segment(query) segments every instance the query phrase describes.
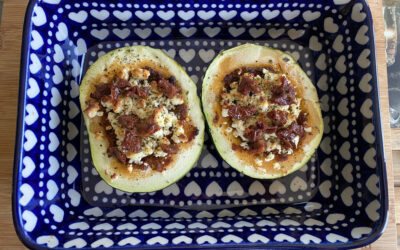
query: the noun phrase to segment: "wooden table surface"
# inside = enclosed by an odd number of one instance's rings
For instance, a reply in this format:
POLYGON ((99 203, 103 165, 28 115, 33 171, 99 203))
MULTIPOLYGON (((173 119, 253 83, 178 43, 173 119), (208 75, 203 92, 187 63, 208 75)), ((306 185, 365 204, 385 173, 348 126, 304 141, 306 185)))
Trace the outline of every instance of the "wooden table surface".
MULTIPOLYGON (((12 177, 16 120, 20 53, 21 41, 23 22, 27 0, 0 0, 3 4, 3 8, 0 26, 0 90, 0 134, 0 245, 0 249, 23 249, 25 248, 17 237, 13 227, 11 207, 12 177)), ((400 224, 396 226, 396 216, 399 223, 400 221, 400 129, 390 129, 389 118, 389 111, 387 79, 385 56, 384 26, 382 14, 382 3, 378 0, 368 0, 373 16, 376 40, 376 47, 377 61, 379 76, 379 84, 383 126, 383 130, 385 142, 389 191, 389 203, 390 203, 388 224, 384 233, 376 242, 363 249, 396 249, 398 234, 396 228, 400 228, 400 224), (393 153, 393 159, 394 165, 392 165, 392 151, 393 153), (395 202, 395 195, 397 198, 397 205, 395 202), (397 208, 397 215, 395 212, 395 205, 397 208), (390 139, 392 134, 393 140, 390 139)))

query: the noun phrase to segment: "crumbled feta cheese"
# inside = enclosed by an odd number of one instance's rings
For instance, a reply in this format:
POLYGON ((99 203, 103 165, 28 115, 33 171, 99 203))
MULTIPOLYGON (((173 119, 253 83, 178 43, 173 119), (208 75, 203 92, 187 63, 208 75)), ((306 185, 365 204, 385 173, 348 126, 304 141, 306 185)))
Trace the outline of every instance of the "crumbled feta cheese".
POLYGON ((122 79, 127 80, 129 79, 129 69, 127 68, 123 68, 122 70, 117 73, 117 77, 122 79))
POLYGON ((228 110, 226 109, 222 109, 221 113, 222 115, 222 117, 228 117, 229 115, 228 114, 228 110))
POLYGON ((279 141, 274 139, 275 140, 267 140, 266 146, 266 150, 269 151, 278 150, 278 153, 281 153, 282 149, 281 145, 279 141))
POLYGON ((236 88, 238 85, 238 83, 236 82, 232 82, 230 85, 231 88, 236 88))
POLYGON ((142 164, 142 158, 146 157, 147 155, 143 152, 145 151, 141 151, 137 153, 128 153, 127 156, 129 159, 129 163, 142 164))
POLYGON ((244 123, 244 121, 242 120, 234 120, 231 127, 236 128, 237 133, 238 137, 239 135, 243 141, 248 141, 248 139, 244 137, 245 128, 244 123))
POLYGON ((264 77, 266 79, 268 79, 268 81, 273 82, 277 82, 279 80, 280 76, 280 74, 277 74, 273 73, 266 69, 263 69, 264 77))
POLYGON ((101 102, 102 106, 104 106, 108 111, 112 109, 113 109, 113 104, 111 98, 102 98, 101 102))
POLYGON ((296 98, 295 101, 295 103, 290 105, 289 110, 291 115, 296 118, 298 117, 301 111, 300 104, 301 100, 298 98, 296 98))
POLYGON ((249 149, 249 147, 247 143, 246 142, 242 142, 240 145, 241 147, 245 149, 249 149))
POLYGON ((275 110, 279 110, 288 112, 290 113, 289 111, 290 105, 274 105, 273 109, 275 110))
POLYGON ((117 116, 115 113, 111 112, 109 112, 107 117, 111 124, 112 128, 113 128, 117 138, 117 145, 120 145, 121 143, 124 139, 125 134, 125 130, 121 127, 120 126, 118 121, 117 116))
POLYGON ((128 172, 131 173, 133 172, 133 168, 132 164, 129 164, 127 168, 128 172))
POLYGON ((160 148, 158 148, 154 153, 155 157, 163 157, 167 156, 167 153, 165 152, 160 148))
POLYGON ((257 158, 256 157, 255 162, 258 166, 262 166, 263 161, 261 159, 257 158))
MULTIPOLYGON (((152 170, 150 169, 152 168, 148 167, 144 170, 143 171, 147 174, 152 170)), ((163 171, 162 173, 164 173, 163 171)))
POLYGON ((279 170, 281 167, 279 163, 277 162, 275 162, 273 166, 274 169, 279 170))
POLYGON ((228 129, 227 127, 225 131, 228 133, 230 133, 234 130, 230 127, 228 127, 228 129))
POLYGON ((172 106, 173 105, 179 105, 184 103, 183 97, 177 95, 175 96, 171 99, 172 106))
POLYGON ((300 140, 299 136, 296 136, 293 140, 294 145, 295 143, 296 149, 299 142, 299 138, 300 140))
POLYGON ((174 133, 171 139, 176 143, 180 143, 184 141, 185 140, 180 137, 183 135, 184 135, 184 130, 183 125, 182 127, 179 123, 175 128, 174 126, 174 133))
POLYGON ((304 130, 305 132, 310 133, 312 132, 312 128, 310 127, 305 127, 304 130))
POLYGON ((139 68, 135 69, 131 71, 132 75, 132 77, 133 77, 139 80, 147 80, 150 75, 150 72, 146 69, 142 69, 139 68))
POLYGON ((272 134, 266 133, 264 134, 264 138, 267 142, 267 140, 271 139, 275 140, 277 137, 275 133, 270 133, 272 134))
POLYGON ((99 112, 99 103, 97 102, 93 102, 95 103, 91 103, 89 107, 84 111, 86 115, 90 118, 94 118, 96 116, 102 116, 103 114, 103 112, 99 112))
POLYGON ((265 159, 266 162, 272 161, 275 157, 276 156, 272 153, 269 153, 265 159))
POLYGON ((113 111, 116 113, 121 113, 124 107, 124 99, 122 98, 117 98, 117 100, 114 105, 113 107, 113 111))
POLYGON ((267 110, 268 112, 269 106, 269 102, 266 100, 261 103, 261 107, 262 111, 266 112, 267 110))

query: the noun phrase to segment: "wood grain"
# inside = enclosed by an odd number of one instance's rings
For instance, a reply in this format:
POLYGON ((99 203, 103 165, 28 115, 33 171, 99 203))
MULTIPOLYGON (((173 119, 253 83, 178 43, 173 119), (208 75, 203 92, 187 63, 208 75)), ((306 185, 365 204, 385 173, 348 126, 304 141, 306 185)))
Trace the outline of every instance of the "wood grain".
MULTIPOLYGON (((27 0, 3 0, 3 7, 2 20, 0 26, 0 74, 1 78, 0 85, 0 132, 0 191, 0 234, 0 249, 26 249, 17 237, 13 228, 11 208, 11 184, 13 165, 14 141, 16 119, 19 72, 19 65, 22 29, 27 0)), ((395 249, 397 245, 397 233, 395 219, 396 215, 395 210, 394 187, 392 167, 392 158, 388 106, 387 78, 385 58, 385 44, 383 32, 384 28, 382 14, 382 8, 381 1, 377 0, 368 0, 373 16, 376 41, 376 50, 379 79, 380 96, 382 112, 383 130, 385 141, 385 146, 387 166, 390 208, 389 211, 389 221, 385 232, 376 242, 369 246, 362 249, 395 249)), ((395 151, 393 155, 396 161, 395 168, 395 175, 396 185, 400 186, 400 135, 400 130, 392 130, 394 149, 399 151, 395 151)), ((396 192, 398 203, 400 198, 400 189, 396 189, 396 192)), ((397 210, 400 211, 400 206, 397 210)))
POLYGON ((19 73, 19 67, 21 40, 24 17, 27 1, 17 1, 3 1, 3 8, 2 19, 0 29, 0 75, 2 79, 0 82, 0 108, 0 131, 0 170, 0 196, 0 233, 1 237, 0 244, 0 249, 26 249, 17 237, 13 227, 11 207, 11 198, 13 161, 16 120, 19 73))
POLYGON ((395 151, 400 151, 400 128, 393 128, 391 129, 392 143, 392 150, 395 151))
POLYGON ((389 207, 389 214, 387 226, 385 232, 371 247, 373 249, 397 249, 397 234, 395 212, 394 185, 393 177, 392 160, 391 134, 389 116, 389 111, 387 75, 385 44, 383 15, 382 6, 382 2, 379 0, 369 0, 368 3, 372 12, 375 35, 376 51, 378 71, 379 93, 381 105, 381 112, 382 126, 386 159, 386 168, 388 181, 389 207))

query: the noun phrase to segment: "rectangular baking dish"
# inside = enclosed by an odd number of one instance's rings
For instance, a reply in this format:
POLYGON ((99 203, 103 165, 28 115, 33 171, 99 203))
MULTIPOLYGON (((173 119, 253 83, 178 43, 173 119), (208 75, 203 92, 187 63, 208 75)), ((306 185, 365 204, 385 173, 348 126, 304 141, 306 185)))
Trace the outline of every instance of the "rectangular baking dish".
POLYGON ((381 235, 386 224, 388 207, 385 164, 381 126, 372 18, 367 4, 363 0, 302 1, 226 1, 219 3, 211 1, 121 1, 31 0, 27 8, 22 46, 19 101, 13 184, 13 214, 16 231, 23 243, 30 248, 168 248, 297 247, 336 248, 360 247, 371 243, 381 235), (276 180, 255 180, 242 175, 222 161, 215 149, 210 138, 206 138, 203 152, 196 166, 179 182, 163 190, 148 194, 129 194, 111 188, 101 180, 91 164, 85 129, 82 125, 78 90, 81 77, 89 65, 99 56, 112 49, 128 45, 143 44, 163 49, 184 67, 197 85, 200 94, 202 77, 209 63, 221 51, 247 42, 251 42, 280 49, 292 54, 315 84, 320 98, 325 128, 321 146, 305 167, 289 176, 276 180))

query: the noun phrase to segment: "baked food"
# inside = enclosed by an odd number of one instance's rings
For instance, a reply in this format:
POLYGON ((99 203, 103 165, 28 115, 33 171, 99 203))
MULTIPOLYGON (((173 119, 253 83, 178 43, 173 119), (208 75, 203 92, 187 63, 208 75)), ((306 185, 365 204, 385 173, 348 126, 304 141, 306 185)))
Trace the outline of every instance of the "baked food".
POLYGON ((202 103, 208 125, 216 147, 220 154, 228 164, 247 175, 255 178, 270 179, 287 175, 303 166, 313 154, 320 142, 323 132, 323 122, 317 92, 311 81, 291 56, 279 50, 252 44, 245 44, 220 53, 210 65, 205 75, 202 87, 202 103))
POLYGON ((88 69, 81 83, 80 90, 80 102, 89 136, 92 158, 94 165, 103 179, 113 187, 129 192, 149 192, 161 189, 175 182, 187 173, 195 163, 201 152, 204 134, 204 122, 195 85, 183 69, 172 59, 160 50, 144 46, 134 46, 117 49, 102 56, 88 69))

